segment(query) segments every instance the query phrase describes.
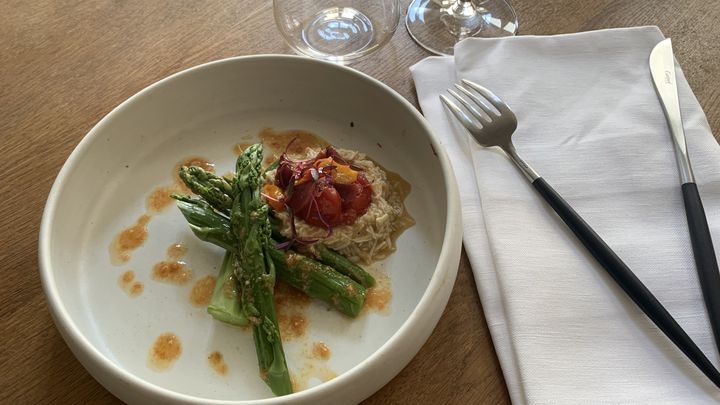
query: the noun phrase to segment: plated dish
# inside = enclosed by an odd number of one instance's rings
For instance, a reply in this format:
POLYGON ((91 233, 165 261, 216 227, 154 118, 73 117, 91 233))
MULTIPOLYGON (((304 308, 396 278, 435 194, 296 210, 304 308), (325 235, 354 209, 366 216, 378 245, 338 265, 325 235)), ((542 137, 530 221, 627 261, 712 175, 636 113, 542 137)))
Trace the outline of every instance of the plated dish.
MULTIPOLYGON (((183 183, 177 187, 193 194, 170 194, 196 237, 226 250, 217 277, 207 276, 192 289, 191 300, 201 304, 207 301, 207 312, 216 320, 231 325, 251 328, 259 365, 259 375, 275 395, 287 395, 303 389, 308 383, 290 375, 283 347, 283 337, 292 336, 291 327, 307 322, 301 314, 290 326, 278 319, 277 312, 287 301, 277 300, 284 283, 295 292, 317 300, 351 318, 357 317, 364 308, 379 306, 383 309, 390 304, 391 292, 387 284, 382 290, 382 300, 366 300, 367 296, 377 297, 379 287, 374 277, 355 262, 360 261, 367 264, 384 258, 395 250, 395 238, 415 222, 403 205, 410 186, 396 174, 393 181, 388 180, 388 173, 361 152, 335 148, 315 135, 294 131, 279 135, 265 129, 261 134, 261 142, 242 147, 233 171, 221 176, 216 175, 212 166, 179 166, 178 174, 183 183), (201 300, 194 298, 205 291, 207 298, 201 300), (285 137, 284 145, 277 141, 285 137)), ((112 253, 129 248, 121 243, 126 230, 115 238, 111 247, 112 253)), ((324 342, 315 342, 313 348, 321 348, 320 358, 327 361, 331 351, 324 342)), ((222 359, 222 354, 214 351, 209 360, 222 359)), ((176 358, 181 352, 173 347, 172 354, 176 358)), ((327 373, 320 378, 327 380, 333 377, 327 373)), ((171 336, 173 344, 179 340, 171 336)))
POLYGON ((127 403, 240 403, 247 401, 310 403, 357 402, 381 387, 406 364, 429 335, 447 301, 459 260, 460 234, 457 193, 448 162, 420 115, 402 98, 378 82, 349 69, 309 59, 285 56, 234 58, 190 69, 151 86, 113 111, 91 131, 68 160, 52 190, 43 220, 40 243, 43 284, 57 325, 78 358, 99 381, 127 403), (243 261, 222 260, 229 248, 208 237, 213 228, 192 223, 192 208, 204 203, 231 223, 234 216, 209 195, 187 187, 193 178, 239 191, 237 158, 257 153, 261 144, 264 151, 256 196, 268 213, 267 240, 259 245, 268 258, 280 251, 280 264, 295 264, 299 256, 335 270, 330 274, 352 286, 341 295, 310 289, 306 279, 284 281, 272 293, 287 369, 284 396, 274 397, 266 374, 275 368, 259 366, 253 329, 259 329, 247 304, 234 314, 222 308, 233 289, 218 289, 243 261), (233 314, 245 317, 245 326, 231 325, 233 314), (337 272, 344 264, 328 263, 344 259, 353 266, 337 272))

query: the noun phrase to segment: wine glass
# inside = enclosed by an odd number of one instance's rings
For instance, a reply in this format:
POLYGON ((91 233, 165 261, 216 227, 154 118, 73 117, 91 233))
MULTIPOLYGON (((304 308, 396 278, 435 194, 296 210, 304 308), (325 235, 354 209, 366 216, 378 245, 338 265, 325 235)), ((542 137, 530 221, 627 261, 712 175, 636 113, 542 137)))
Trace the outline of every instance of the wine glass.
POLYGON ((274 17, 279 30, 288 45, 299 54, 345 64, 358 60, 383 46, 390 40, 400 21, 400 7, 399 0, 273 0, 274 17))
POLYGON ((408 9, 406 20, 406 27, 412 38, 421 46, 431 52, 444 55, 452 55, 454 45, 461 40, 470 37, 484 37, 488 38, 516 35, 518 27, 517 16, 513 8, 504 0, 413 0, 408 9))

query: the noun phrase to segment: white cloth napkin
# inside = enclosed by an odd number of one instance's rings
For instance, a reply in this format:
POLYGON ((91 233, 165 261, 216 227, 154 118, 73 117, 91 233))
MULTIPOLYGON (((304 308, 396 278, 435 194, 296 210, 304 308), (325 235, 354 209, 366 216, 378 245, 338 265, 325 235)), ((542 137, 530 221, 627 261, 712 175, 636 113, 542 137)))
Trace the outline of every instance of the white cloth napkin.
MULTIPOLYGON (((655 26, 551 36, 527 36, 499 39, 468 39, 457 45, 454 58, 430 57, 411 67, 422 110, 440 138, 452 160, 463 202, 464 244, 471 263, 486 316, 513 403, 523 404, 634 403, 671 404, 718 403, 720 391, 650 322, 596 262, 500 150, 480 147, 448 116, 437 96, 462 77, 473 80, 492 90, 513 108, 520 122, 513 138, 519 153, 574 207, 660 300, 716 366, 719 356, 710 329, 695 268, 670 134, 649 74, 648 59, 652 47, 664 37, 655 26)), ((716 247, 720 247, 720 148, 711 133, 704 114, 678 66, 678 83, 686 136, 694 170, 716 247)))

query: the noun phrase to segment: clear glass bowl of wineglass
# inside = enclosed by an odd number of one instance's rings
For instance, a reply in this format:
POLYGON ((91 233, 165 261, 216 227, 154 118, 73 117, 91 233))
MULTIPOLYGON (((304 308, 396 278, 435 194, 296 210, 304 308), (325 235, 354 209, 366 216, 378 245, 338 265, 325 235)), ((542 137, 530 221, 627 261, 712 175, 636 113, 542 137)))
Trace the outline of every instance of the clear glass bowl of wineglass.
POLYGON ((517 16, 513 8, 504 0, 413 0, 409 6, 406 18, 406 26, 412 38, 421 46, 431 52, 444 55, 452 55, 454 45, 461 40, 470 37, 481 37, 490 38, 516 35, 518 28, 517 16))
POLYGON ((288 45, 299 54, 344 64, 356 61, 379 49, 389 41, 398 26, 401 14, 399 0, 273 0, 274 17, 279 30, 288 45))

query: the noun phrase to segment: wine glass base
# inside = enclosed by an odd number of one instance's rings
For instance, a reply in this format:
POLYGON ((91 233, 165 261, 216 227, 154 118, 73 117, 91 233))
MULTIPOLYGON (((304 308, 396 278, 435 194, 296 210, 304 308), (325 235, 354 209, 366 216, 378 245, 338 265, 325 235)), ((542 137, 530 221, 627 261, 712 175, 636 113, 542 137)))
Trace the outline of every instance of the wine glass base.
POLYGON ((456 43, 463 39, 470 37, 479 37, 490 38, 516 35, 518 28, 517 15, 512 7, 504 0, 490 0, 474 2, 475 7, 468 11, 467 7, 459 14, 457 6, 464 2, 449 0, 413 0, 409 7, 405 21, 407 29, 411 37, 422 47, 431 52, 442 55, 452 55, 456 43))
POLYGON ((351 7, 332 7, 320 11, 311 18, 301 32, 302 46, 311 53, 338 57, 353 54, 361 51, 372 42, 374 33, 372 23, 368 17, 359 11, 351 7))

